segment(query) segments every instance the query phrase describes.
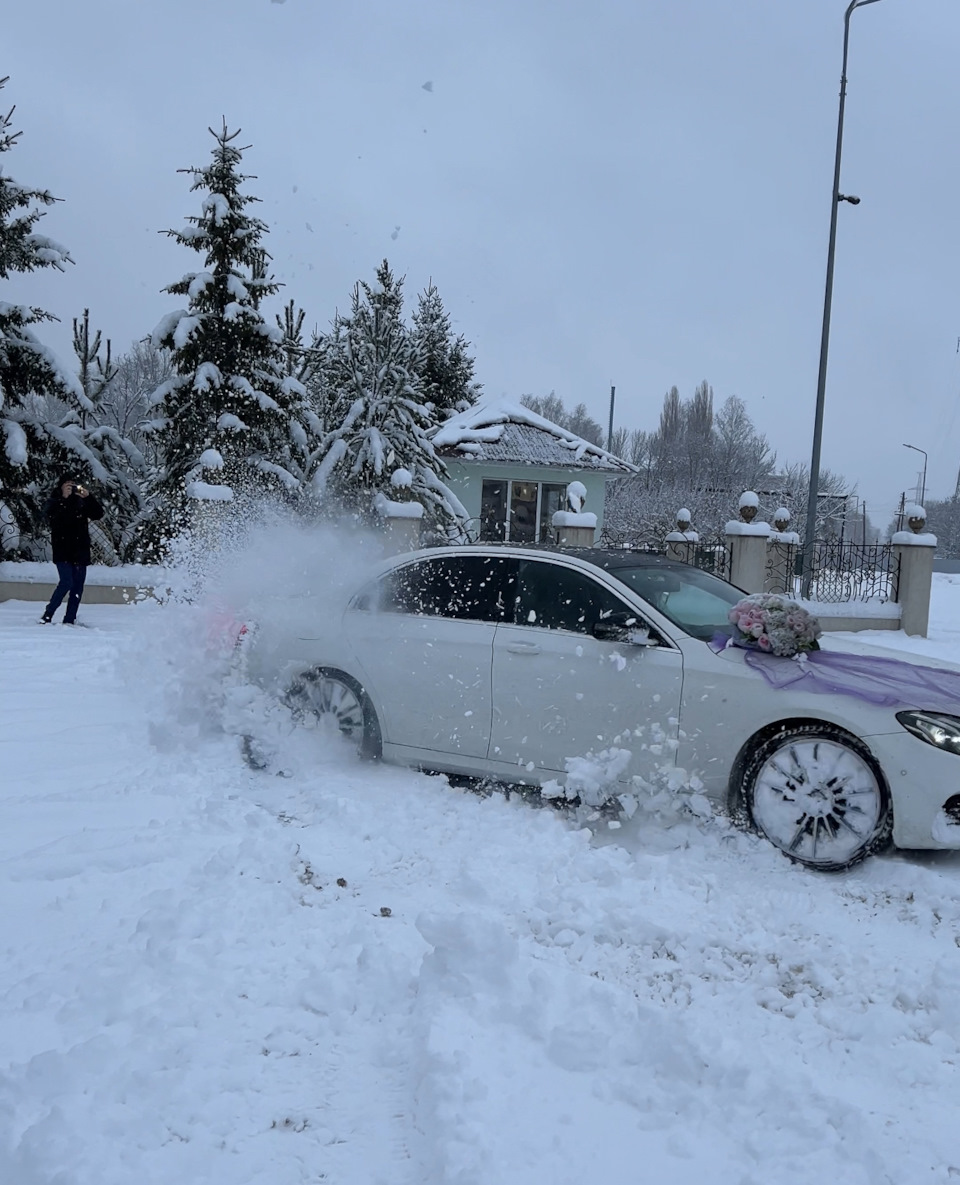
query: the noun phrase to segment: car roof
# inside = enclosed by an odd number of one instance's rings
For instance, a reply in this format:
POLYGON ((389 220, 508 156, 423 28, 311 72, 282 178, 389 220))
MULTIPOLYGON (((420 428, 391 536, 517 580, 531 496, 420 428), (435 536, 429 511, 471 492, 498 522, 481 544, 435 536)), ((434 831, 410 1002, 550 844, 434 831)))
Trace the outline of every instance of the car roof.
POLYGON ((540 554, 553 558, 575 558, 606 570, 622 567, 644 567, 668 569, 681 569, 689 566, 659 553, 637 549, 589 547, 564 547, 549 544, 487 541, 463 545, 450 545, 426 549, 413 554, 424 557, 439 552, 446 555, 455 554, 540 554))

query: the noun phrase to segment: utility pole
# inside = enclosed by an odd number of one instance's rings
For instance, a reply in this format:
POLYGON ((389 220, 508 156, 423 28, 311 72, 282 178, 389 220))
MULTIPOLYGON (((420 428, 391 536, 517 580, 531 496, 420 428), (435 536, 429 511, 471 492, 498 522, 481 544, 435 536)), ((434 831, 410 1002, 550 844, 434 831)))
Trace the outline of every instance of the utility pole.
POLYGON ((819 366, 805 533, 802 548, 802 596, 808 597, 813 574, 814 538, 816 527, 816 510, 819 485, 821 449, 831 312, 838 212, 840 201, 846 201, 853 205, 859 204, 861 198, 840 193, 841 157, 846 93, 850 19, 854 9, 874 3, 878 0, 851 0, 844 15, 844 27, 842 65, 831 211, 819 366))
POLYGON ((611 385, 610 392, 609 418, 608 425, 607 451, 612 451, 612 444, 614 421, 615 385, 611 385))

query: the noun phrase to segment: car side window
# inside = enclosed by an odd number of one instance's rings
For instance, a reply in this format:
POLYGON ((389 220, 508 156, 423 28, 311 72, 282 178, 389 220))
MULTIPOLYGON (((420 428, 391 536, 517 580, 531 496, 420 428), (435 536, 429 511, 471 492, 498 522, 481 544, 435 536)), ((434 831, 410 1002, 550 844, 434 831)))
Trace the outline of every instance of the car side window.
POLYGON ((540 561, 520 560, 515 622, 519 624, 591 634, 598 621, 613 614, 633 613, 628 605, 585 573, 561 565, 540 561))
POLYGON ((376 587, 357 598, 356 607, 377 609, 386 612, 491 622, 504 621, 515 600, 512 591, 516 583, 516 561, 502 556, 438 556, 403 566, 388 573, 378 581, 376 587))

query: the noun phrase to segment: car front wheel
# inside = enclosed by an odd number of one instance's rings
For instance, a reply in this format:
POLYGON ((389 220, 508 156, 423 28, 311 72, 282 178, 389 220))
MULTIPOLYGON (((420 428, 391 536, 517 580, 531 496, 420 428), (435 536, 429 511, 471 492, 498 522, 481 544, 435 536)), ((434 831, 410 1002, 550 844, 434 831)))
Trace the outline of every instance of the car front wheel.
POLYGON ((288 690, 285 699, 295 718, 307 726, 337 732, 353 743, 361 756, 373 759, 379 758, 381 751, 381 736, 376 713, 368 696, 360 684, 345 673, 329 668, 316 668, 298 675, 288 690))
POLYGON ((831 725, 799 725, 773 735, 758 745, 745 766, 742 784, 743 799, 752 825, 792 860, 819 871, 842 871, 890 844, 893 820, 889 794, 882 772, 865 744, 831 725))

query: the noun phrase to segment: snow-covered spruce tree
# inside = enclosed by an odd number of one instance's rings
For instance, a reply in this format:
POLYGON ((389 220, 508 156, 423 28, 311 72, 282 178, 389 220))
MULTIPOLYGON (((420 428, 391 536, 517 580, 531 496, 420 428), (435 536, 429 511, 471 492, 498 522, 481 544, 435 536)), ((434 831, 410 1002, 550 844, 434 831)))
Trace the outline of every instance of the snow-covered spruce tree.
POLYGON ((413 314, 413 338, 418 358, 416 367, 427 400, 433 405, 437 419, 441 421, 449 415, 464 410, 479 398, 483 387, 474 380, 475 360, 468 354, 469 344, 462 335, 454 336, 449 315, 445 310, 437 288, 431 281, 426 289, 419 295, 417 307, 413 314))
POLYGON ((238 171, 244 150, 234 144, 240 131, 229 133, 225 123, 221 131, 210 130, 216 142, 208 167, 180 170, 193 176, 191 191, 204 191, 200 215, 190 217, 184 229, 164 232, 203 256, 204 270, 186 275, 164 291, 189 298, 188 308, 168 314, 152 334, 152 344, 170 351, 175 375, 157 389, 151 415, 164 465, 155 484, 158 520, 167 528, 176 526, 187 494, 205 492, 226 501, 236 492, 256 497, 271 491, 296 493, 306 437, 300 421, 305 391, 296 376, 286 373, 282 330, 266 321, 259 308, 264 297, 277 293, 279 286, 266 272, 270 257, 261 244, 269 227, 247 211, 258 198, 241 192, 242 183, 252 178, 238 171))
POLYGON ((59 448, 71 455, 78 471, 102 486, 104 517, 90 529, 95 548, 105 562, 116 563, 135 558, 138 531, 146 516, 145 488, 147 468, 143 455, 135 442, 114 424, 114 407, 111 401, 112 390, 119 377, 119 368, 112 358, 111 344, 108 339, 102 356, 102 333, 90 329, 89 310, 85 309, 81 318, 73 320, 73 344, 78 364, 78 393, 67 392, 65 413, 56 425, 48 424, 48 430, 59 448))
POLYGON ((423 386, 417 372, 418 354, 413 340, 402 319, 402 280, 395 279, 385 259, 377 271, 377 284, 359 283, 353 291, 349 318, 338 317, 326 340, 327 380, 331 385, 331 422, 337 425, 324 435, 316 452, 317 464, 312 487, 332 513, 347 512, 366 519, 375 512, 378 496, 393 500, 399 487, 408 491, 410 497, 424 505, 426 523, 447 537, 458 538, 468 515, 445 483, 446 469, 426 433, 432 421, 424 400, 423 386))
POLYGON ((312 449, 325 433, 326 388, 324 339, 314 331, 310 344, 304 340, 303 325, 306 313, 291 300, 284 306, 283 315, 276 315, 276 323, 283 336, 281 343, 285 361, 284 373, 301 383, 303 390, 297 421, 292 423, 291 431, 296 440, 298 449, 293 458, 294 465, 299 464, 298 475, 303 482, 307 477, 306 467, 312 449))
MULTIPOLYGON (((52 353, 39 342, 31 326, 56 318, 38 308, 12 303, 0 299, 0 503, 5 504, 15 526, 4 534, 8 540, 17 539, 18 555, 39 555, 45 533, 43 506, 53 479, 52 468, 57 458, 51 455, 51 439, 46 412, 47 398, 81 397, 82 393, 72 377, 63 373, 52 353)), ((15 274, 51 267, 62 271, 71 260, 66 248, 34 230, 46 207, 56 200, 49 191, 25 188, 0 170, 0 281, 6 282, 15 274)), ((0 154, 12 150, 21 133, 11 130, 13 108, 0 116, 0 154)), ((9 80, 2 78, 0 88, 9 80)))

